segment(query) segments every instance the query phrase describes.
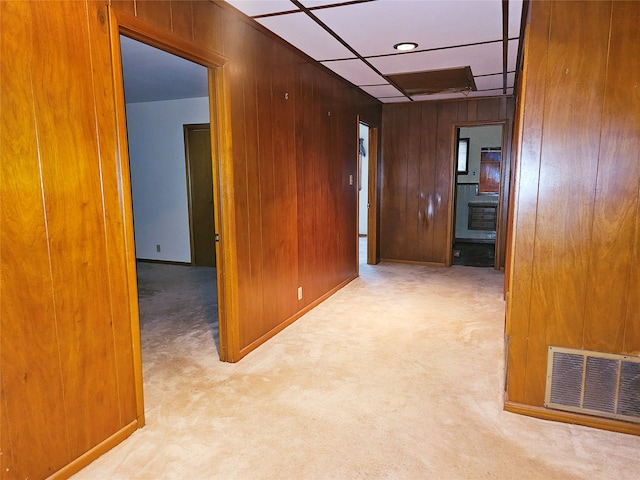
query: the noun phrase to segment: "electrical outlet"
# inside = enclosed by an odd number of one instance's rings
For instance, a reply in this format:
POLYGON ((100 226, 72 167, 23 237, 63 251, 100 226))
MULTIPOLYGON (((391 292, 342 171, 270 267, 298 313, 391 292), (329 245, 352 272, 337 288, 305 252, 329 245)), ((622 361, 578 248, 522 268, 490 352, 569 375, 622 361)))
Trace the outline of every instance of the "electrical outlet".
POLYGON ((302 300, 303 296, 302 290, 302 286, 301 286, 299 287, 298 288, 298 300, 302 300))
POLYGON ((159 244, 157 244, 156 247, 157 252, 161 252, 161 245, 159 244))

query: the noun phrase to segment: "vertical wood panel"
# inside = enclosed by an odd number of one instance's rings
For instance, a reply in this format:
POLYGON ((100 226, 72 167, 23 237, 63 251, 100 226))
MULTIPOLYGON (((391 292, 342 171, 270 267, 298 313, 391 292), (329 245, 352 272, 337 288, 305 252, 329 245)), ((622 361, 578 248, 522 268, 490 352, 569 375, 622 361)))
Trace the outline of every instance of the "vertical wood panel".
POLYGON ((107 262, 105 258, 106 246, 96 125, 94 94, 91 82, 84 80, 92 68, 90 56, 87 26, 87 11, 69 2, 49 3, 52 9, 35 8, 33 12, 34 50, 51 61, 34 64, 33 76, 42 171, 58 332, 66 409, 75 414, 67 416, 71 453, 76 458, 117 430, 120 423, 114 348, 107 262), (43 109, 46 104, 65 105, 64 109, 43 109), (60 28, 65 22, 84 27, 71 29, 60 28), (65 142, 57 141, 64 134, 65 142))
POLYGON ((260 36, 254 61, 256 75, 257 121, 258 128, 257 137, 257 163, 260 186, 260 196, 257 204, 253 206, 260 213, 261 235, 259 247, 262 251, 262 276, 263 304, 260 314, 262 321, 261 330, 255 333, 261 335, 267 332, 276 325, 275 320, 278 313, 278 305, 271 299, 278 299, 277 263, 278 257, 278 235, 276 231, 277 215, 278 206, 275 202, 276 179, 274 175, 274 156, 273 139, 274 131, 272 113, 274 100, 272 96, 271 81, 272 77, 277 74, 272 68, 273 48, 270 42, 260 36))
POLYGON ((171 32, 171 0, 136 0, 135 7, 138 18, 161 29, 171 32))
POLYGON ((540 158, 543 127, 544 103, 546 92, 547 54, 550 17, 550 2, 533 2, 532 11, 536 19, 531 25, 527 64, 527 73, 523 122, 522 156, 518 164, 518 171, 516 200, 516 210, 514 216, 513 265, 511 294, 508 313, 510 329, 506 332, 510 337, 508 357, 508 397, 511 402, 526 402, 527 354, 529 346, 530 311, 534 256, 534 239, 536 228, 540 158))
POLYGON ((409 128, 409 107, 405 105, 400 105, 393 108, 384 107, 383 113, 382 140, 383 157, 382 164, 381 219, 380 245, 382 258, 391 259, 404 259, 403 252, 405 233, 407 223, 406 202, 407 169, 406 162, 406 133, 409 128))
POLYGON ((420 154, 421 136, 423 129, 421 122, 421 106, 410 104, 408 108, 408 127, 406 140, 406 156, 405 160, 406 170, 406 195, 405 200, 406 204, 405 211, 406 218, 405 235, 405 245, 403 251, 404 258, 410 259, 420 257, 420 240, 423 234, 421 209, 420 209, 422 189, 422 181, 429 182, 429 175, 423 180, 420 174, 420 154))
POLYGON ((452 126, 457 120, 457 105, 453 102, 443 102, 438 107, 438 126, 436 168, 434 175, 434 185, 433 190, 434 212, 433 221, 434 225, 433 250, 431 261, 444 264, 449 256, 448 251, 450 247, 449 226, 451 222, 451 215, 450 204, 454 201, 451 197, 451 187, 454 177, 454 170, 452 160, 453 131, 452 126))
POLYGON ((626 320, 627 298, 634 294, 621 279, 628 278, 634 266, 629 260, 628 254, 634 243, 636 213, 638 202, 638 186, 640 182, 640 114, 640 97, 637 93, 638 75, 640 71, 640 54, 628 54, 634 51, 640 18, 640 10, 629 3, 613 2, 612 29, 609 44, 609 55, 599 156, 593 220, 593 234, 587 279, 587 293, 585 297, 585 322, 583 348, 601 351, 622 352, 626 320), (623 123, 619 118, 621 112, 631 112, 623 123))
MULTIPOLYGON (((193 41, 195 45, 205 46, 212 50, 220 53, 226 55, 223 38, 224 26, 229 23, 235 24, 234 28, 231 32, 241 32, 249 27, 245 25, 241 25, 239 20, 230 18, 220 7, 209 1, 201 1, 197 0, 192 2, 193 18, 193 41)), ((239 37, 228 35, 233 41, 228 43, 234 44, 243 40, 239 37)), ((240 60, 237 57, 233 60, 240 60)))
MULTIPOLYGON (((171 27, 174 34, 189 42, 193 42, 193 20, 194 18, 192 8, 193 0, 171 0, 170 6, 171 18, 171 27)), ((203 2, 195 2, 199 4, 203 2)))
POLYGON ((434 241, 433 194, 436 182, 437 162, 438 111, 437 105, 430 102, 424 102, 421 107, 421 132, 416 132, 421 138, 420 176, 421 186, 420 192, 421 200, 420 222, 423 233, 420 239, 420 256, 416 258, 423 261, 428 261, 434 257, 434 241))
POLYGON ((33 51, 31 5, 17 2, 0 2, 1 49, 0 63, 1 143, 0 231, 2 280, 0 284, 1 398, 2 441, 1 470, 8 478, 32 478, 49 476, 71 460, 67 434, 63 385, 60 364, 46 225, 41 184, 41 175, 30 63, 15 61, 21 58, 33 58, 38 54, 33 51))
POLYGON ((602 18, 609 19, 611 4, 604 2, 552 2, 546 83, 550 86, 545 99, 544 132, 542 143, 537 222, 535 236, 536 247, 532 281, 530 341, 528 353, 527 399, 538 404, 543 403, 545 382, 547 346, 554 345, 579 348, 582 343, 588 258, 598 153, 599 129, 601 123, 609 23, 602 18), (590 78, 589 83, 575 87, 584 78, 590 78), (582 61, 588 54, 589 62, 582 61))
POLYGON ((278 272, 278 316, 276 321, 289 317, 297 311, 298 250, 297 219, 296 203, 290 200, 297 197, 295 142, 295 116, 293 56, 280 47, 273 60, 275 74, 272 78, 273 105, 272 123, 280 128, 275 130, 273 140, 275 188, 276 222, 274 228, 280 237, 276 261, 278 272))
POLYGON ((104 205, 104 226, 106 239, 105 252, 108 264, 110 299, 113 320, 111 326, 113 331, 116 360, 120 414, 120 426, 124 427, 137 417, 133 360, 133 343, 130 318, 129 295, 127 284, 126 249, 125 228, 120 195, 120 167, 117 141, 114 128, 114 93, 112 79, 103 73, 111 70, 111 56, 108 21, 106 7, 99 2, 90 2, 88 15, 93 79, 93 94, 96 104, 96 123, 97 127, 102 194, 104 205))

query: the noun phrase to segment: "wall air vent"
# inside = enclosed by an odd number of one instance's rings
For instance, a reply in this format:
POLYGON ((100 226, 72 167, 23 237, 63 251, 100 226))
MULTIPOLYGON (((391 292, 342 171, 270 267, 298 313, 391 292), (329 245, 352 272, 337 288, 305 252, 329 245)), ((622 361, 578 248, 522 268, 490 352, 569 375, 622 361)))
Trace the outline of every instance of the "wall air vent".
POLYGON ((550 408, 633 422, 640 423, 640 357, 549 346, 548 355, 545 407, 550 408))

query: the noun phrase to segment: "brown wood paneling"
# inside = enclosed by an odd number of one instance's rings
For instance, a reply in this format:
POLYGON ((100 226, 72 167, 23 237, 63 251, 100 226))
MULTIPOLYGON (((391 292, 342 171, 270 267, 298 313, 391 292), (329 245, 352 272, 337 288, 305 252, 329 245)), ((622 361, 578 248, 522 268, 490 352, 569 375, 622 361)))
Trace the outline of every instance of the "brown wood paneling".
MULTIPOLYGON (((436 166, 434 174, 433 202, 434 206, 433 226, 434 228, 432 261, 441 264, 447 264, 450 255, 451 241, 450 231, 453 199, 451 198, 452 184, 454 176, 454 167, 452 161, 454 138, 453 124, 458 121, 457 114, 457 105, 453 102, 443 102, 438 105, 438 122, 436 166)), ((495 104, 495 99, 490 100, 495 104)))
POLYGON ((155 26, 166 31, 172 32, 171 4, 171 0, 136 0, 135 5, 137 17, 145 22, 155 26))
POLYGON ((66 410, 75 414, 67 416, 71 454, 75 457, 85 452, 115 431, 120 423, 112 323, 104 222, 98 139, 96 135, 95 98, 92 83, 83 80, 82 73, 92 70, 86 23, 87 13, 68 2, 59 2, 51 12, 41 8, 34 9, 32 19, 34 27, 34 51, 46 58, 57 60, 32 71, 35 105, 51 104, 66 105, 65 110, 36 108, 36 116, 49 241, 53 290, 56 303, 56 317, 66 410), (65 29, 59 27, 66 21, 86 28, 65 29), (56 141, 63 131, 66 142, 56 141), (86 318, 96 318, 95 322, 86 322, 86 318), (96 416, 93 409, 97 409, 102 413, 96 416), (96 372, 87 376, 86 371, 96 372))
MULTIPOLYGON (((219 6, 209 1, 198 1, 192 1, 193 19, 192 18, 193 27, 193 42, 197 45, 202 45, 225 56, 224 46, 224 40, 225 27, 229 22, 237 24, 241 23, 240 21, 229 17, 219 6)), ((239 38, 234 37, 232 43, 238 42, 239 38)), ((246 25, 243 25, 240 31, 248 29, 246 25)))
POLYGON ((455 134, 453 125, 460 122, 479 121, 494 122, 511 120, 514 111, 507 109, 507 99, 502 97, 461 101, 438 101, 409 104, 388 104, 383 107, 382 147, 383 151, 381 205, 381 222, 380 245, 381 257, 388 260, 412 261, 447 265, 450 260, 453 167, 452 160, 453 139, 455 134), (480 104, 483 118, 479 119, 476 112, 480 104))
MULTIPOLYGON (((119 162, 118 146, 113 124, 114 94, 112 78, 107 75, 93 75, 93 94, 96 104, 96 123, 99 151, 100 177, 104 207, 104 229, 106 238, 105 253, 108 264, 110 303, 113 321, 111 326, 113 331, 120 412, 120 426, 124 427, 137 417, 134 372, 132 367, 133 343, 130 319, 132 315, 129 306, 129 291, 127 287, 126 242, 124 235, 125 228, 121 202, 120 185, 121 166, 119 162)), ((91 63, 93 72, 108 72, 111 68, 110 31, 106 7, 99 2, 90 2, 89 7, 89 39, 91 47, 91 63)))
POLYGON ((392 109, 385 106, 383 110, 382 131, 382 163, 381 178, 382 182, 381 195, 380 247, 382 258, 393 259, 404 259, 403 252, 405 232, 408 221, 406 207, 407 164, 406 155, 406 133, 409 128, 409 105, 399 105, 392 109))
POLYGON ((640 96, 636 93, 640 63, 640 55, 628 56, 627 52, 633 51, 634 36, 640 20, 640 10, 629 3, 613 2, 612 7, 612 29, 610 38, 607 76, 599 153, 592 225, 592 234, 585 301, 585 322, 583 347, 591 350, 622 352, 623 348, 628 297, 634 294, 625 283, 621 285, 620 279, 628 278, 638 266, 629 262, 629 250, 633 250, 640 178, 640 115, 630 115, 627 121, 619 122, 619 112, 630 111, 640 112, 640 96))
MULTIPOLYGON (((135 283, 131 284, 131 224, 125 148, 116 137, 116 124, 122 113, 113 92, 118 92, 117 40, 109 39, 117 30, 117 22, 108 27, 106 4, 98 2, 2 2, 2 50, 16 55, 2 55, 2 156, 20 158, 2 164, 2 236, 4 240, 2 252, 2 430, 2 468, 9 467, 17 478, 42 477, 79 468, 77 457, 91 449, 96 454, 130 433, 136 422, 143 422, 141 385, 134 380, 139 365, 135 303, 135 283)), ((208 59, 211 52, 230 55, 220 92, 229 91, 230 130, 220 134, 233 139, 234 223, 237 233, 224 241, 234 244, 239 269, 229 275, 237 280, 239 325, 230 326, 230 358, 235 361, 294 319, 305 305, 312 304, 355 275, 356 190, 347 177, 355 174, 358 112, 364 114, 372 124, 380 124, 380 105, 301 57, 219 5, 209 2, 113 2, 111 7, 128 22, 129 31, 197 59, 208 59), (304 285, 304 302, 297 302, 297 285, 304 285), (301 99, 284 99, 284 93, 301 93, 301 99)))
POLYGON ((634 2, 533 2, 529 43, 526 54, 525 80, 526 91, 523 97, 522 148, 517 161, 517 186, 507 331, 511 338, 508 361, 508 401, 542 408, 546 378, 547 347, 553 345, 617 353, 639 353, 637 321, 639 260, 637 254, 640 169, 638 153, 640 134, 638 97, 634 90, 640 47, 630 39, 640 14, 640 6, 634 2))
MULTIPOLYGON (((189 42, 193 41, 193 22, 194 18, 192 9, 193 1, 189 0, 171 0, 170 4, 171 24, 171 29, 174 34, 189 42)), ((195 2, 199 4, 204 2, 195 2)))
POLYGON ((43 204, 41 166, 38 155, 38 133, 35 128, 34 93, 31 87, 31 71, 29 63, 14 61, 20 58, 33 58, 36 54, 30 41, 33 31, 31 5, 24 3, 1 2, 0 7, 1 49, 0 63, 1 87, 1 147, 0 229, 2 281, 0 285, 1 397, 2 441, 1 470, 7 478, 47 477, 71 460, 67 434, 63 386, 59 360, 54 296, 52 289, 47 228, 43 204))
POLYGON ((420 171, 419 176, 421 184, 420 192, 420 209, 418 213, 422 234, 419 238, 419 255, 415 258, 421 261, 428 261, 433 258, 434 246, 434 226, 433 209, 434 203, 433 194, 436 184, 437 147, 438 127, 438 114, 437 105, 426 102, 420 105, 421 116, 420 129, 415 133, 420 139, 421 148, 420 157, 420 171))
POLYGON ((607 42, 609 23, 601 20, 610 16, 611 5, 605 2, 590 2, 590 6, 585 8, 586 4, 573 2, 554 2, 551 7, 550 28, 546 81, 549 86, 545 96, 544 133, 542 139, 538 205, 536 226, 531 305, 530 341, 528 353, 527 399, 537 405, 543 403, 546 372, 547 346, 552 345, 579 348, 582 343, 589 248, 593 210, 593 197, 597 167, 599 134, 606 68, 607 42), (582 78, 589 78, 589 83, 576 88, 582 78), (563 41, 568 37, 575 39, 569 43, 563 41), (588 53, 589 62, 582 61, 588 53))

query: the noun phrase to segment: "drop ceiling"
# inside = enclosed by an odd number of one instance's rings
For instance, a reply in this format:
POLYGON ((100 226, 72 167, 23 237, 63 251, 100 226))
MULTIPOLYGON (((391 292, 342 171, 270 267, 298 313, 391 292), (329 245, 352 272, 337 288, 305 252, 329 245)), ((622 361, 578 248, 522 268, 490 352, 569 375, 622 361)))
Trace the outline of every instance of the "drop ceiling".
MULTIPOLYGON (((332 71, 384 103, 402 102, 513 94, 523 0, 504 1, 508 8, 503 35, 503 0, 358 0, 352 1, 316 0, 226 0, 234 7, 332 71), (393 78, 402 78, 405 73, 463 69, 469 67, 476 91, 443 91, 427 94, 421 93, 432 90, 416 88, 406 90, 393 78), (414 42, 419 45, 414 51, 400 53, 392 47, 399 42, 414 42), (504 37, 507 45, 505 56, 504 37)), ((207 73, 204 67, 123 36, 121 42, 126 102, 131 103, 207 96, 207 73)))
POLYGON ((511 0, 504 2, 508 8, 503 29, 503 0, 366 0, 346 1, 324 0, 227 0, 227 2, 309 56, 384 103, 513 94, 523 0, 511 0), (444 91, 428 94, 411 94, 404 91, 389 76, 406 73, 471 68, 476 91, 444 91), (399 42, 414 42, 419 45, 414 51, 399 52, 392 47, 399 42), (505 37, 507 41, 506 56, 503 46, 505 37))

